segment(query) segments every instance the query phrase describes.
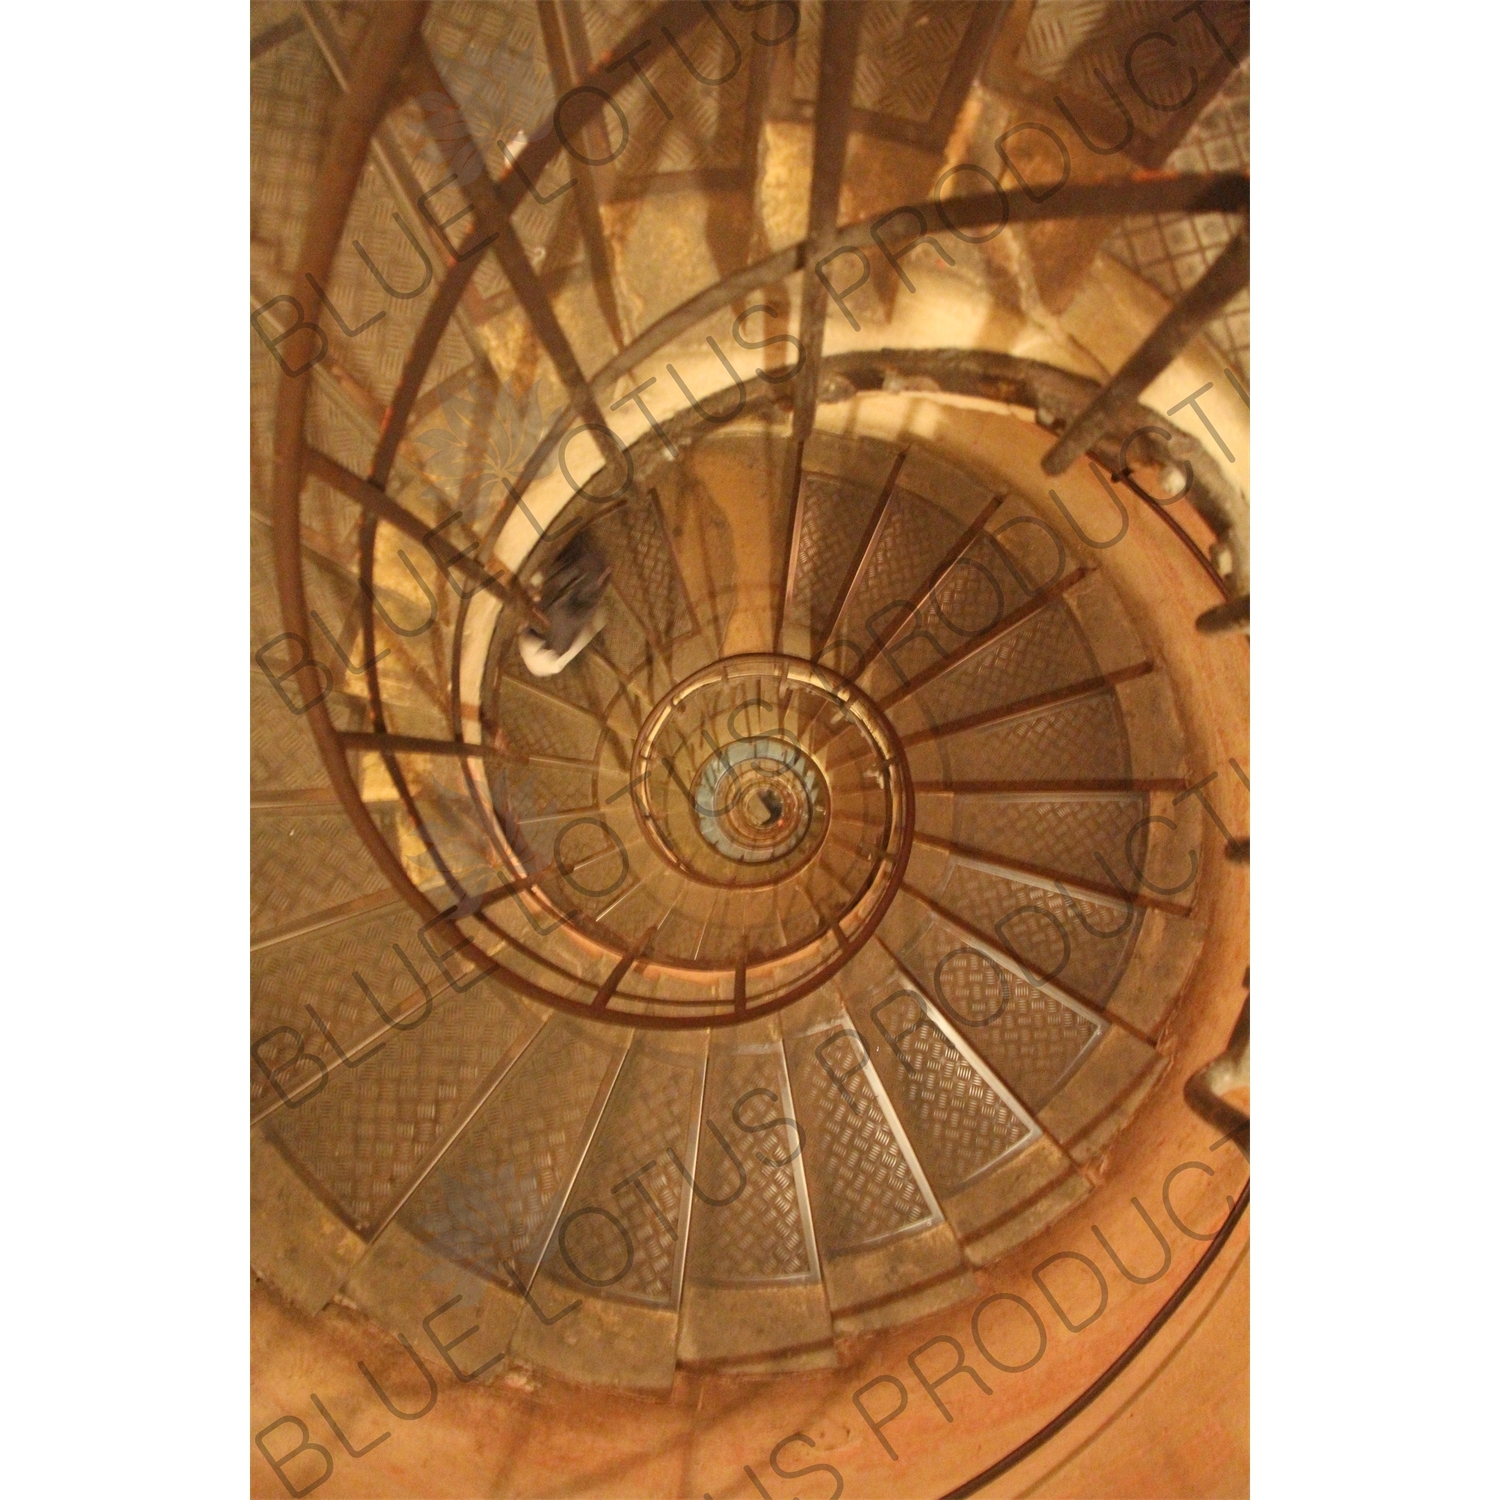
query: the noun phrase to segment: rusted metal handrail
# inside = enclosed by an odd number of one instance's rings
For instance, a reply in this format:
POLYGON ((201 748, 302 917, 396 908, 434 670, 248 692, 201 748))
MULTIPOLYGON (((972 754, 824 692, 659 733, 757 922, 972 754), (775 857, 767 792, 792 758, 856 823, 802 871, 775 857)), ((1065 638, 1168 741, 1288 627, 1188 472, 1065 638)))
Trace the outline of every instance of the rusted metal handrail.
MULTIPOLYGON (((383 493, 428 369, 484 248, 494 244, 511 281, 526 281, 508 220, 521 198, 521 181, 535 178, 560 148, 555 133, 529 144, 509 176, 472 194, 476 225, 457 250, 419 327, 385 418, 367 480, 302 447, 307 388, 286 377, 277 416, 277 565, 287 627, 304 632, 306 615, 295 537, 302 475, 315 471, 362 507, 360 580, 372 586, 376 527, 382 520, 413 536, 422 524, 383 493)), ((368 814, 344 756, 349 749, 379 750, 409 819, 460 903, 468 899, 428 831, 396 756, 417 752, 455 755, 479 811, 484 807, 469 761, 496 758, 496 751, 466 741, 460 721, 460 670, 469 595, 463 594, 453 635, 452 745, 390 734, 384 722, 372 608, 364 607, 372 733, 337 732, 317 696, 314 667, 306 663, 298 672, 312 727, 339 797, 382 870, 418 913, 445 929, 465 958, 550 1004, 573 1005, 510 971, 453 925, 461 904, 440 912, 412 881, 368 814)), ((835 232, 828 226, 839 175, 830 166, 819 201, 827 208, 804 241, 710 287, 658 321, 590 377, 585 378, 553 317, 540 330, 566 374, 570 395, 491 523, 479 551, 483 557, 577 414, 598 418, 597 397, 628 369, 703 318, 759 287, 805 268, 813 258, 870 231, 876 218, 835 232)), ((365 153, 396 93, 399 75, 437 77, 419 32, 420 6, 392 5, 362 44, 340 109, 303 250, 304 271, 326 279, 365 153)), ((1238 211, 1248 203, 1248 179, 1239 173, 1152 177, 1066 187, 1040 203, 999 192, 912 206, 918 218, 939 218, 948 228, 1154 211, 1238 211)), ((532 615, 535 605, 518 581, 422 531, 437 555, 509 604, 532 615)), ((621 85, 623 75, 608 73, 608 60, 588 78, 580 114, 594 115, 621 85)), ((702 18, 697 6, 659 6, 615 51, 621 55, 671 12, 683 26, 702 18)), ((634 1024, 705 1024, 695 1017, 631 1016, 634 1024)), ((714 973, 735 973, 740 1007, 744 1007, 742 965, 708 965, 714 973)), ((539 285, 518 286, 534 323, 539 285)), ((485 927, 501 941, 515 941, 481 915, 485 927)), ((774 1003, 778 1008, 808 989, 800 985, 774 1003)), ((804 406, 817 382, 799 381, 804 406)), ((600 949, 600 933, 589 932, 589 948, 600 949)))

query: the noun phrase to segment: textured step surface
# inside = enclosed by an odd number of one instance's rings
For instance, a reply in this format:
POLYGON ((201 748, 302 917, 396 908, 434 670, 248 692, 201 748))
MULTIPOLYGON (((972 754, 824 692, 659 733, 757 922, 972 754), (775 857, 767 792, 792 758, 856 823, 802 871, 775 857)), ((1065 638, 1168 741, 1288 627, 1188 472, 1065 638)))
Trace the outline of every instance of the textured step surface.
MULTIPOLYGON (((252 671, 252 1113, 264 1211, 255 1263, 309 1309, 337 1292, 408 1333, 445 1297, 469 1367, 490 1378, 507 1360, 574 1381, 663 1394, 680 1366, 753 1372, 815 1370, 840 1359, 840 1339, 901 1324, 975 1295, 974 1272, 1041 1231, 1091 1191, 1095 1164, 1161 1074, 1163 1025, 1203 945, 1190 870, 1202 837, 1170 681, 1108 581, 1102 555, 911 428, 887 442, 836 416, 798 442, 772 381, 757 377, 732 415, 673 417, 669 442, 649 423, 614 494, 518 512, 510 483, 576 383, 560 355, 588 346, 587 369, 747 253, 734 236, 682 247, 683 283, 636 274, 659 201, 565 232, 524 197, 514 219, 521 268, 483 253, 414 386, 382 486, 413 518, 405 532, 373 520, 325 468, 302 487, 300 544, 309 641, 283 640, 252 671), (528 613, 516 596, 583 530, 611 566, 601 634, 560 676, 530 677, 516 643, 528 613), (345 755, 368 821, 363 838, 337 800, 288 673, 311 651, 345 755), (436 526, 472 558, 518 557, 499 590, 463 586, 418 537, 436 526), (373 835, 429 906, 412 911, 366 845, 373 835)), ((434 288, 391 300, 373 293, 366 260, 412 270, 423 252, 396 222, 415 189, 464 212, 422 106, 403 101, 357 183, 328 284, 347 324, 385 312, 373 338, 329 330, 330 359, 310 379, 306 441, 359 479, 366 474, 434 288)), ((266 296, 285 290, 337 88, 315 62, 350 58, 357 24, 314 10, 260 94, 277 151, 257 157, 254 202, 266 296)), ((252 623, 258 649, 282 628, 267 525, 273 381, 257 365, 252 623)), ((425 29, 441 86, 475 106, 474 80, 452 62, 472 26, 509 26, 501 11, 464 23, 440 6, 425 29)), ((563 17, 563 49, 582 70, 623 36, 623 19, 592 6, 563 17)), ((686 148, 687 125, 634 143, 611 180, 620 191, 686 148)), ((759 97, 748 75, 713 103, 722 124, 759 97)), ((472 142, 474 171, 508 172, 498 139, 472 142)), ((799 47, 797 88, 811 99, 818 72, 799 47)), ((945 19, 922 46, 958 47, 945 19)))
MULTIPOLYGON (((972 1293, 968 1272, 1033 1233, 1089 1191, 1078 1166, 1119 1128, 1159 1061, 1132 1022, 1109 1017, 1148 920, 1181 923, 1188 910, 1142 892, 1142 858, 1158 858, 1151 789, 1134 790, 1131 729, 1099 660, 1140 659, 1140 646, 1094 580, 1077 570, 1039 590, 993 535, 1005 506, 933 454, 827 438, 803 487, 804 520, 789 618, 809 643, 834 635, 827 668, 851 654, 845 618, 901 617, 897 645, 865 670, 913 764, 909 852, 876 939, 854 950, 844 920, 882 866, 879 784, 861 773, 858 735, 772 674, 748 682, 670 743, 681 780, 747 731, 809 747, 842 797, 816 862, 762 890, 718 887, 664 856, 641 820, 628 757, 655 697, 713 657, 714 598, 693 599, 686 579, 709 569, 680 561, 664 530, 676 492, 643 496, 638 529, 617 509, 602 532, 624 623, 562 677, 538 682, 520 668, 506 611, 495 626, 484 721, 497 742, 532 765, 494 768, 467 788, 451 760, 410 765, 413 804, 445 859, 416 868, 502 891, 528 870, 539 878, 482 909, 513 962, 554 994, 589 1006, 762 996, 768 976, 751 962, 772 951, 834 964, 832 984, 736 1041, 734 1033, 636 1033, 556 1017, 542 1027, 486 980, 481 997, 454 992, 409 919, 381 907, 275 942, 256 956, 259 1032, 282 1027, 265 1054, 294 1109, 260 1069, 253 1094, 275 1145, 338 1220, 370 1237, 349 1290, 382 1316, 410 1319, 400 1276, 448 1262, 468 1276, 511 1358, 575 1379, 664 1391, 677 1363, 748 1370, 810 1368, 834 1359, 837 1335, 892 1325, 972 1293), (498 814, 487 835, 464 794, 478 788, 498 814), (513 872, 493 868, 496 828, 517 852, 513 872), (574 1309, 552 1325, 528 1310, 537 1307, 574 1309), (310 1003, 351 1062, 307 1018, 310 1003), (1109 632, 1096 652, 1084 624, 1109 632)), ((374 876, 319 874, 367 868, 335 810, 313 805, 259 813, 279 922, 332 895, 314 917, 381 891, 374 876)), ((736 867, 701 841, 690 799, 665 837, 723 875, 736 867)), ((289 741, 267 778, 317 781, 289 741)), ((716 437, 729 453, 757 438, 716 437)))

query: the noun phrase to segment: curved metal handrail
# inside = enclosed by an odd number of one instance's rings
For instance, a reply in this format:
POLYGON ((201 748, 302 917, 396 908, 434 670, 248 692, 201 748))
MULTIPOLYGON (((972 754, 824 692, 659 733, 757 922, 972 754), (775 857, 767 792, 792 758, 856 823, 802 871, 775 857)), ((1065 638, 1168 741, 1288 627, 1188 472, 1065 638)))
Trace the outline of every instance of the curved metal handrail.
POLYGON ((1187 1276, 1116 1360, 1079 1396, 1036 1433, 968 1481, 946 1493, 940 1500, 968 1500, 1035 1453, 1092 1405, 1159 1334, 1217 1260, 1249 1206, 1251 1184, 1247 1181, 1214 1239, 1187 1276))
MULTIPOLYGON (((625 371, 664 346, 695 323, 769 281, 781 279, 806 262, 810 242, 803 241, 711 286, 666 314, 605 365, 565 402, 481 539, 481 556, 493 543, 577 415, 625 371)), ((421 323, 386 415, 367 484, 382 494, 432 358, 488 240, 493 238, 492 215, 484 215, 466 238, 421 323)), ((1142 183, 1078 185, 1056 196, 1063 201, 1012 206, 1003 192, 929 203, 912 211, 942 213, 955 225, 970 226, 1001 220, 1061 218, 1120 211, 1128 202, 1138 204, 1142 183)), ((413 908, 430 923, 445 922, 469 896, 442 859, 416 804, 394 751, 381 754, 401 804, 456 902, 439 910, 401 868, 377 854, 383 871, 413 908)), ((1152 178, 1146 186, 1152 206, 1227 209, 1244 205, 1249 181, 1238 173, 1196 177, 1152 178)), ((373 565, 376 530, 382 517, 368 505, 360 533, 360 576, 372 719, 377 736, 385 733, 374 632, 373 565)), ((527 981, 455 928, 456 952, 539 1000, 595 1016, 593 1007, 569 1001, 527 981)), ((455 744, 468 744, 461 726, 461 656, 470 595, 462 594, 454 627, 450 703, 455 744)), ((702 1016, 653 1016, 630 1014, 631 1023, 669 1027, 704 1025, 702 1016)), ((1171 516, 1152 505, 1223 591, 1223 581, 1171 516)), ((483 800, 466 753, 458 761, 476 811, 483 815, 483 800)), ((502 944, 515 941, 480 911, 475 918, 502 944)), ((590 932, 589 944, 614 957, 626 957, 625 952, 590 932)), ((811 991, 800 983, 764 1011, 787 1004, 811 991)), ((359 822, 389 855, 389 847, 371 818, 359 822)), ((842 238, 867 231, 877 218, 841 230, 842 238)), ((826 361, 833 372, 858 356, 835 356, 826 361)), ((776 396, 760 392, 752 405, 771 404, 776 396)), ((1211 461, 1199 450, 1205 471, 1213 472, 1211 461)), ((327 719, 320 703, 313 715, 327 719)))
MULTIPOLYGON (((398 0, 376 9, 362 43, 348 91, 338 105, 305 234, 298 271, 326 281, 375 130, 393 103, 399 77, 419 41, 423 6, 398 0)), ((345 740, 322 701, 314 663, 307 659, 294 670, 309 724, 340 803, 381 871, 416 912, 456 944, 450 949, 530 998, 589 1014, 588 1008, 565 1002, 481 950, 411 879, 371 817, 348 765, 345 740)), ((284 621, 289 632, 306 639, 309 615, 302 576, 300 505, 308 465, 305 438, 308 385, 285 374, 277 400, 272 507, 275 561, 284 621)), ((697 321, 768 281, 779 280, 805 266, 809 248, 805 242, 778 253, 693 297, 645 332, 588 381, 588 393, 575 391, 532 458, 511 502, 513 509, 590 395, 697 321)), ((383 492, 423 379, 483 248, 481 225, 460 250, 427 310, 385 419, 368 483, 383 492)), ((1133 1342, 1087 1390, 1038 1433, 949 1495, 948 1500, 971 1495, 1028 1457, 1089 1406, 1141 1352, 1207 1273, 1249 1205, 1248 1182, 1207 1252, 1133 1342)), ((1141 211, 1140 184, 1106 184, 1113 192, 1075 187, 1055 195, 1047 214, 998 194, 924 205, 950 226, 993 223, 1004 214, 1013 222, 1086 213, 1141 211)), ((1158 179, 1162 207, 1229 210, 1242 206, 1248 180, 1226 174, 1213 179, 1158 179)), ((360 536, 360 580, 370 583, 379 515, 367 508, 360 536)), ((529 144, 520 158, 533 179, 556 152, 557 143, 546 139, 529 144)), ((454 634, 454 741, 465 744, 456 714, 465 595, 454 634)), ((508 216, 519 201, 519 180, 515 172, 496 191, 496 204, 508 216)), ((696 10, 674 2, 651 13, 636 31, 651 30, 665 12, 684 11, 683 26, 696 22, 696 10)), ((684 1024, 671 1017, 631 1015, 630 1024, 646 1028, 684 1024)), ((377 734, 384 729, 376 674, 372 669, 371 710, 377 734)), ((622 76, 595 72, 600 96, 621 86, 622 76)), ((1191 547, 1191 539, 1152 502, 1179 540, 1191 547)), ((366 606, 364 626, 373 659, 373 612, 366 606)), ((472 774, 465 755, 459 761, 472 788, 472 774)), ((309 317, 316 329, 320 308, 309 317)))

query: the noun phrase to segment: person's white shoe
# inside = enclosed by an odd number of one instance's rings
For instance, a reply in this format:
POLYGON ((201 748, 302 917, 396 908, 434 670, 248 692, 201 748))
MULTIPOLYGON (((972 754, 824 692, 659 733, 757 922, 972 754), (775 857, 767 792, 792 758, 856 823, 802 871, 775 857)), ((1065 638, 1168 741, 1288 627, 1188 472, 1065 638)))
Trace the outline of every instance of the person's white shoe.
POLYGON ((604 616, 602 610, 596 612, 585 629, 580 631, 566 652, 558 653, 549 649, 543 637, 529 626, 523 627, 518 636, 518 646, 523 663, 534 677, 549 677, 561 672, 586 646, 603 626, 604 616))

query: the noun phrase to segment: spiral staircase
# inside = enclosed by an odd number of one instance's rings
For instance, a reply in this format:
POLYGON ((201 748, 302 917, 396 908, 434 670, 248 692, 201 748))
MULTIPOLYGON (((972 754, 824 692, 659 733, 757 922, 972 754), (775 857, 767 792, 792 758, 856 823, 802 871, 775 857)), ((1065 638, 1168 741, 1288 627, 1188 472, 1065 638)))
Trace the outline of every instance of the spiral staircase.
MULTIPOLYGON (((1203 39, 1201 104, 1147 143, 1154 159, 1076 151, 1059 199, 1011 191, 1004 234, 992 198, 896 259, 850 228, 932 199, 944 165, 995 162, 996 129, 1072 95, 1007 97, 1002 82, 1098 61, 1078 6, 253 6, 253 48, 251 1261, 260 1291, 309 1338, 351 1338, 400 1402, 421 1405, 421 1376, 462 1393, 470 1427, 580 1434, 574 1456, 512 1456, 485 1493, 792 1493, 762 1450, 787 1433, 833 1453, 851 1493, 945 1493, 1000 1476, 1166 1322, 1234 1232, 1248 1194, 1247 1097, 1202 1083, 1247 1007, 1247 637, 1248 600, 1247 409, 1215 408, 1211 438, 1182 398, 1249 369, 1221 295, 1137 387, 1100 402, 1196 284, 1164 285, 1139 249, 1141 224, 1223 246, 1246 215, 1243 176, 1156 170, 1202 151, 1225 70, 1203 39), (915 1410, 899 1467, 874 1429, 840 1427, 849 1393, 1008 1288, 1046 1310, 1031 1268, 1070 1253, 1097 1222, 1120 1248, 1108 1320, 1062 1318, 1063 1350, 962 1435, 915 1410), (611 564, 601 634, 557 677, 532 677, 517 650, 553 558, 584 532, 611 564), (1170 1275, 1135 1274, 1163 1249, 1162 1178, 1183 1160, 1214 1166, 1175 1187, 1170 1275), (869 274, 854 292, 810 274, 834 248, 859 243, 869 274), (578 154, 525 129, 572 89, 578 154)), ((414 1428, 365 1459, 341 1432, 328 1491, 389 1461, 388 1493, 475 1493, 444 1473, 453 1451, 414 1428)))

